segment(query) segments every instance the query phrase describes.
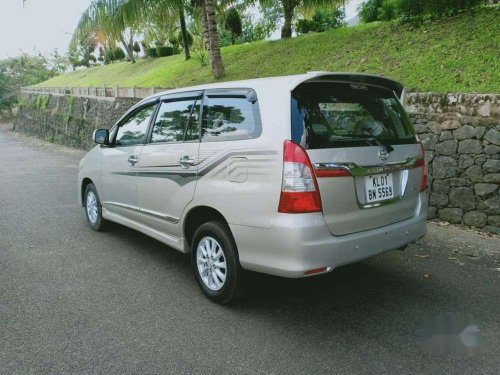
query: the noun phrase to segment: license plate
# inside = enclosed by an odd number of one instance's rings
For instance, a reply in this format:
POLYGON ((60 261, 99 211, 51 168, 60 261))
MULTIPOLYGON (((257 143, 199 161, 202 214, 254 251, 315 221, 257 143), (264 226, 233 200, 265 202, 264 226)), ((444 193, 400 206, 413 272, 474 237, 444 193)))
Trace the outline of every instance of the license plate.
POLYGON ((381 174, 365 176, 365 180, 366 202, 370 203, 382 201, 394 198, 393 176, 392 173, 388 173, 384 174, 381 174))

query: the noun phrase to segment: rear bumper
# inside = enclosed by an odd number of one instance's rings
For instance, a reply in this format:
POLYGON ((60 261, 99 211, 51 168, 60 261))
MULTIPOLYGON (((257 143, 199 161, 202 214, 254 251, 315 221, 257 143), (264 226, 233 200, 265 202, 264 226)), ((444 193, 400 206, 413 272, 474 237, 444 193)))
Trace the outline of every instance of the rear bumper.
POLYGON ((322 214, 316 213, 295 215, 287 214, 279 214, 272 228, 265 229, 234 225, 230 226, 238 247, 240 262, 244 269, 280 276, 292 278, 304 277, 304 271, 327 267, 327 272, 344 265, 366 259, 387 251, 399 248, 409 243, 416 241, 426 233, 427 209, 427 193, 422 193, 419 197, 417 206, 413 217, 407 220, 372 230, 341 236, 333 236, 329 231, 322 214))

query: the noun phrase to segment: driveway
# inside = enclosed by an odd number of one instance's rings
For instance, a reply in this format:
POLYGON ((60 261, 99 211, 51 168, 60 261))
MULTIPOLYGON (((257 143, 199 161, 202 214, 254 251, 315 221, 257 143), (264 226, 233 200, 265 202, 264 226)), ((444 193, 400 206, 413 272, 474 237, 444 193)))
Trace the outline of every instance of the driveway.
POLYGON ((394 251, 361 263, 344 267, 324 276, 302 280, 289 280, 255 274, 247 274, 248 295, 234 307, 222 307, 208 301, 200 292, 191 273, 189 258, 133 230, 113 224, 105 233, 95 233, 87 226, 83 210, 77 203, 76 179, 80 152, 13 135, 3 128, 0 137, 0 374, 40 374, 95 373, 166 374, 377 374, 400 373, 498 374, 500 370, 500 239, 430 222, 428 235, 418 244, 412 245, 404 252, 394 251))

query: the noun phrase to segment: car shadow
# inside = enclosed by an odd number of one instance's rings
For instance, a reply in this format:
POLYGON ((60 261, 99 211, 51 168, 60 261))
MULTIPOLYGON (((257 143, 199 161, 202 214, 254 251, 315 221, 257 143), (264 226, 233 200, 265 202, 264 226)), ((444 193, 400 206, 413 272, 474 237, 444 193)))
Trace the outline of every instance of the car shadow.
MULTIPOLYGON (((440 293, 439 290, 422 294, 421 282, 428 286, 430 282, 404 271, 404 264, 400 268, 386 266, 382 260, 390 259, 391 263, 403 261, 396 255, 387 253, 363 262, 341 267, 326 275, 300 279, 289 279, 252 272, 245 272, 245 296, 229 308, 236 310, 259 311, 276 308, 278 306, 296 307, 312 311, 328 309, 332 312, 349 311, 350 316, 357 312, 365 314, 369 309, 397 309, 399 304, 404 311, 409 305, 414 308, 432 303, 434 293, 440 293)), ((131 251, 138 251, 154 259, 157 264, 175 268, 186 275, 185 281, 195 283, 191 268, 190 258, 189 254, 183 254, 152 238, 118 224, 110 223, 106 234, 135 246, 130 247, 131 251)), ((204 298, 200 292, 195 298, 204 298)), ((436 295, 436 301, 440 296, 436 295)))

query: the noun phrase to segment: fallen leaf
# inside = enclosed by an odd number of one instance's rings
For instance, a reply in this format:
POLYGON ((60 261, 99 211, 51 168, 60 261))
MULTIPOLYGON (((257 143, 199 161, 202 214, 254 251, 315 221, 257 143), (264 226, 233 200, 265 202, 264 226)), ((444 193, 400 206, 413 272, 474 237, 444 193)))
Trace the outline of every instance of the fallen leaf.
POLYGON ((455 257, 448 257, 449 260, 454 261, 458 261, 459 259, 455 257))
POLYGON ((424 274, 424 278, 430 278, 430 274, 424 274))
POLYGON ((431 256, 428 254, 423 254, 421 255, 419 254, 414 255, 419 258, 428 258, 431 256))
POLYGON ((471 254, 465 253, 463 254, 469 257, 474 258, 477 256, 475 254, 471 254))
POLYGON ((500 272, 500 268, 496 268, 495 270, 499 272, 500 272))

